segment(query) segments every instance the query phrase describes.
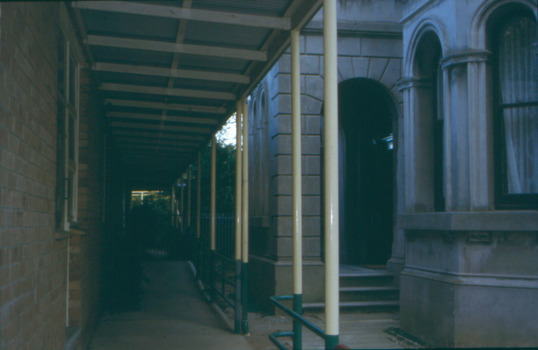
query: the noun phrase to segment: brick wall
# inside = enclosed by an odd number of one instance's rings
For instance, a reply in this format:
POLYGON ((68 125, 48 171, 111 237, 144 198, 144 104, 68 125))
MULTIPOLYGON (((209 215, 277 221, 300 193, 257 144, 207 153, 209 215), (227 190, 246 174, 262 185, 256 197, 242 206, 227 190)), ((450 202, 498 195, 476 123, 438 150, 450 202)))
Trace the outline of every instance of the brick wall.
POLYGON ((69 304, 69 326, 81 329, 80 336, 72 349, 84 349, 90 338, 100 313, 101 267, 101 251, 104 233, 102 221, 103 215, 103 186, 104 126, 99 107, 101 104, 96 93, 97 88, 91 79, 90 72, 86 69, 81 69, 81 76, 80 115, 79 136, 79 181, 78 204, 78 220, 77 227, 84 233, 80 235, 73 235, 70 239, 69 255, 70 259, 69 304))
POLYGON ((88 69, 81 70, 78 220, 76 234, 58 235, 55 228, 55 200, 57 149, 57 104, 59 15, 62 5, 57 2, 0 3, 0 349, 56 349, 63 349, 67 342, 69 349, 86 349, 100 313, 102 281, 101 263, 104 239, 103 219, 104 143, 105 126, 99 109, 101 105, 97 88, 88 69), (67 302, 69 326, 76 329, 74 341, 66 340, 66 330, 67 302), (69 254, 69 289, 67 283, 69 254))
POLYGON ((0 349, 62 349, 65 338, 66 280, 66 240, 55 240, 54 201, 56 168, 57 50, 57 4, 50 2, 29 3, 1 3, 0 37, 0 349))

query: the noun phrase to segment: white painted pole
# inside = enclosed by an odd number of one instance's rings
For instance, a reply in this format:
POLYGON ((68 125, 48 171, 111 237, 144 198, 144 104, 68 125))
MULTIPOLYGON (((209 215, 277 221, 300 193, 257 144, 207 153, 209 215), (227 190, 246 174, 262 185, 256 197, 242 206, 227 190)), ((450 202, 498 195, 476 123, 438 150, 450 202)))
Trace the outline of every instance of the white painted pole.
POLYGON ((182 174, 180 178, 180 184, 181 188, 180 195, 180 221, 181 233, 184 234, 184 216, 185 218, 184 211, 184 185, 185 183, 184 178, 184 174, 182 174))
POLYGON ((213 135, 211 142, 211 151, 210 192, 210 258, 209 270, 210 278, 210 298, 211 302, 215 302, 215 291, 216 289, 215 276, 216 238, 216 135, 213 135))
POLYGON ((175 189, 177 186, 177 180, 172 187, 171 192, 171 201, 170 205, 171 215, 171 225, 175 228, 177 227, 176 222, 176 204, 175 189))
POLYGON ((243 125, 242 129, 243 135, 242 167, 242 248, 241 250, 243 263, 248 263, 248 250, 249 216, 249 212, 248 210, 249 206, 248 197, 249 193, 248 188, 248 139, 248 107, 246 104, 246 99, 242 99, 243 125))
POLYGON ((241 319, 242 315, 241 298, 241 271, 242 265, 241 261, 242 253, 241 255, 242 238, 241 234, 242 230, 242 112, 243 106, 240 100, 238 101, 236 111, 236 173, 235 184, 236 188, 235 193, 235 279, 236 283, 235 288, 235 303, 234 326, 235 333, 241 333, 241 319))
MULTIPOLYGON (((296 29, 291 31, 291 82, 292 104, 292 182, 293 222, 292 226, 293 248, 293 310, 299 314, 302 314, 302 285, 303 281, 302 274, 302 253, 302 175, 301 160, 302 156, 301 145, 301 106, 300 67, 300 31, 296 29)), ((302 324, 297 320, 293 320, 293 350, 302 350, 302 324)))
POLYGON ((216 251, 216 136, 214 135, 211 141, 211 166, 210 201, 210 247, 211 251, 216 251))
POLYGON ((242 222, 242 155, 242 110, 243 110, 241 101, 237 101, 236 124, 236 172, 235 183, 236 187, 235 192, 235 260, 241 260, 241 250, 242 240, 241 236, 242 222))
POLYGON ((242 316, 241 327, 244 334, 249 334, 248 317, 248 265, 249 243, 249 204, 248 197, 249 193, 248 188, 249 185, 248 180, 248 107, 246 104, 246 98, 241 100, 243 116, 243 139, 242 162, 242 242, 241 253, 242 257, 241 280, 242 316))
POLYGON ((301 149, 301 109, 300 66, 300 49, 299 45, 300 37, 298 30, 291 30, 291 76, 292 98, 292 177, 293 223, 292 227, 293 235, 293 293, 296 295, 302 295, 302 188, 301 149))
POLYGON ((192 180, 191 167, 189 164, 188 168, 187 179, 187 228, 188 226, 190 232, 191 222, 191 186, 192 180))
POLYGON ((197 206, 196 213, 196 236, 199 241, 201 234, 201 153, 202 152, 198 151, 197 160, 197 206))
POLYGON ((337 55, 337 0, 323 0, 324 20, 323 28, 324 36, 324 96, 325 101, 324 110, 324 126, 325 130, 324 151, 324 164, 325 184, 324 193, 325 197, 324 214, 325 260, 325 309, 326 327, 325 332, 327 336, 326 342, 332 343, 326 348, 332 348, 338 343, 339 329, 339 192, 338 173, 339 169, 338 158, 338 88, 337 55))

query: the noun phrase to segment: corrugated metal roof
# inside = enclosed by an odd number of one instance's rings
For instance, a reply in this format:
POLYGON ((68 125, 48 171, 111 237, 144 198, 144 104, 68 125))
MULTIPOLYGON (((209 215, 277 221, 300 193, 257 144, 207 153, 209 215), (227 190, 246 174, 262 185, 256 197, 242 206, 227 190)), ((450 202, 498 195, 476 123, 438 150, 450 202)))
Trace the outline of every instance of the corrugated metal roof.
POLYGON ((170 186, 195 158, 197 151, 208 143, 212 135, 234 111, 237 99, 247 94, 270 68, 287 45, 291 27, 303 25, 321 6, 321 0, 185 0, 181 1, 86 1, 72 2, 72 7, 90 52, 92 67, 99 81, 108 124, 133 186, 170 186))

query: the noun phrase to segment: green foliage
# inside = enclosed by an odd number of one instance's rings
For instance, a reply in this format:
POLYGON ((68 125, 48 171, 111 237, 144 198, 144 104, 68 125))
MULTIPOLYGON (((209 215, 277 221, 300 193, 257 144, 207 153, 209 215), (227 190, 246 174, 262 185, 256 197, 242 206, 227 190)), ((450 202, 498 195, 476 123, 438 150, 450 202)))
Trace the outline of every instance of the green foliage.
MULTIPOLYGON (((219 213, 233 213, 235 206, 235 146, 231 145, 227 145, 217 142, 216 155, 216 176, 217 180, 216 205, 216 211, 219 213)), ((201 213, 209 213, 210 209, 210 181, 211 149, 209 145, 202 151, 201 160, 201 213)), ((197 164, 194 164, 192 171, 193 176, 192 181, 192 188, 193 204, 194 206, 197 182, 196 180, 197 168, 197 164)))

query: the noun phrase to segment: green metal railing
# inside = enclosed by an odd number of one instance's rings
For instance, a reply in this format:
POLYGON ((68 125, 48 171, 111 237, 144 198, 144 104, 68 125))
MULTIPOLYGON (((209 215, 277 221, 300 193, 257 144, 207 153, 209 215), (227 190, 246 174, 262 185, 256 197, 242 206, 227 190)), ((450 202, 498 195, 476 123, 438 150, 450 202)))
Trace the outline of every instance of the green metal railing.
POLYGON ((235 280, 235 264, 234 260, 224 255, 214 251, 213 256, 213 279, 211 287, 214 294, 231 307, 235 309, 235 299, 234 299, 236 287, 235 280))
POLYGON ((302 327, 305 327, 324 340, 326 350, 333 350, 338 344, 338 337, 325 334, 324 330, 307 320, 302 315, 302 299, 300 295, 285 295, 283 296, 276 296, 270 297, 270 301, 278 308, 290 316, 293 320, 293 331, 276 332, 269 335, 270 340, 281 350, 287 350, 287 348, 277 339, 283 337, 292 337, 293 341, 293 350, 302 350, 302 327), (293 309, 286 306, 280 301, 289 301, 293 301, 293 309))
POLYGON ((209 301, 216 303, 224 307, 229 306, 234 310, 236 315, 235 326, 236 333, 240 332, 240 320, 237 316, 241 314, 241 300, 235 297, 242 293, 238 288, 238 274, 242 271, 237 271, 237 263, 234 259, 234 254, 235 236, 234 229, 235 219, 233 215, 225 214, 216 214, 216 250, 210 250, 210 216, 207 214, 201 214, 201 231, 200 238, 193 237, 193 244, 191 249, 194 253, 192 259, 197 271, 197 277, 202 283, 209 298, 209 301))

